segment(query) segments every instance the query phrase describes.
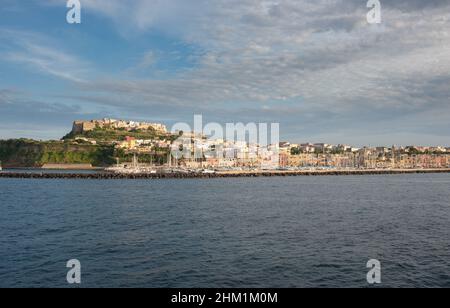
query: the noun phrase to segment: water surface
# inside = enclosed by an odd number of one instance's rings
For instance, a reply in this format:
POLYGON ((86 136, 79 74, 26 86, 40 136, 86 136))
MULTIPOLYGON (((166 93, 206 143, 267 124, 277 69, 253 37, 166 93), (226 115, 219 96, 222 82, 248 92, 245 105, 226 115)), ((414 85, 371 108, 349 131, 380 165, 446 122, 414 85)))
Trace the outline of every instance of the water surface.
POLYGON ((0 287, 67 287, 65 263, 70 259, 79 259, 82 264, 82 287, 366 287, 367 260, 376 258, 382 262, 383 287, 450 287, 450 174, 420 174, 415 175, 216 179, 158 180, 66 180, 0 179, 0 287))

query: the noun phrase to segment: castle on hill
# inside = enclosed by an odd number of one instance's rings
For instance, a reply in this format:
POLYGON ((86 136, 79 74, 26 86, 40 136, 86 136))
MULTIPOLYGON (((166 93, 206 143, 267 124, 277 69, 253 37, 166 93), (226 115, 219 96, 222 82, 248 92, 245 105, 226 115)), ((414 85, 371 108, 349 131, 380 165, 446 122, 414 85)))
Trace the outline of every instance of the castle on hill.
POLYGON ((80 121, 76 121, 73 123, 72 134, 82 134, 93 130, 97 128, 123 129, 131 131, 132 130, 146 130, 153 129, 158 132, 163 133, 167 133, 167 128, 164 124, 158 123, 152 123, 131 121, 119 120, 106 118, 101 120, 80 121))

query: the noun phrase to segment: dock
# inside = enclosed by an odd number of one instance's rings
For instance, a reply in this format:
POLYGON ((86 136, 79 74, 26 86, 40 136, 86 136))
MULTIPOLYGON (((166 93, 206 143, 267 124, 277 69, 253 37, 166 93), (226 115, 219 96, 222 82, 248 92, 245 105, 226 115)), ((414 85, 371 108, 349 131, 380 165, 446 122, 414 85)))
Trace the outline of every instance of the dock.
POLYGON ((94 173, 90 174, 70 173, 41 173, 37 172, 33 173, 21 172, 0 172, 0 179, 4 178, 15 179, 71 179, 112 180, 137 179, 204 179, 227 178, 247 178, 270 177, 285 177, 308 176, 350 176, 373 175, 390 175, 413 174, 439 174, 450 173, 450 168, 448 169, 417 169, 373 170, 329 170, 307 171, 227 171, 212 173, 163 173, 149 174, 151 173, 125 174, 106 172, 94 173))

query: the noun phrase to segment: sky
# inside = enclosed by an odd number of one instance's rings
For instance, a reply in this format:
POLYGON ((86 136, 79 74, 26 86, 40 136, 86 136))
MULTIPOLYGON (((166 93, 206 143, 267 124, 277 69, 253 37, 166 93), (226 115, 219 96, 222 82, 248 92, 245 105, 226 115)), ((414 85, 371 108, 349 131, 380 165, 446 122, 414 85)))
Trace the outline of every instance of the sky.
POLYGON ((70 131, 73 121, 108 117, 142 121, 161 122, 170 126, 177 122, 193 123, 194 114, 203 114, 204 122, 233 123, 280 123, 281 139, 293 142, 316 142, 352 144, 356 146, 399 145, 450 145, 450 0, 381 0, 382 19, 380 24, 368 24, 366 16, 369 11, 366 0, 106 0, 81 0, 81 24, 67 24, 66 0, 0 0, 0 139, 25 137, 39 139, 59 139, 70 131))

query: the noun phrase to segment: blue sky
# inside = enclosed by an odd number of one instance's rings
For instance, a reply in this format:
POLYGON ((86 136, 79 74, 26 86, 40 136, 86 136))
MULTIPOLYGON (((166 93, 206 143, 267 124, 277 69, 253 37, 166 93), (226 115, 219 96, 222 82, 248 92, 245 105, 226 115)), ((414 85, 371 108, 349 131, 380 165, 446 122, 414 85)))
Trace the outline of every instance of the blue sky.
POLYGON ((319 0, 314 2, 299 0, 129 0, 82 0, 82 25, 71 25, 66 22, 66 0, 2 0, 0 6, 0 139, 27 137, 39 139, 59 139, 70 129, 73 120, 109 117, 163 122, 170 126, 176 122, 192 122, 194 114, 203 114, 205 121, 230 122, 280 122, 282 139, 297 142, 322 142, 361 145, 450 145, 450 2, 442 0, 423 1, 415 0, 381 0, 383 17, 381 25, 369 25, 366 20, 367 8, 364 0, 319 0))

